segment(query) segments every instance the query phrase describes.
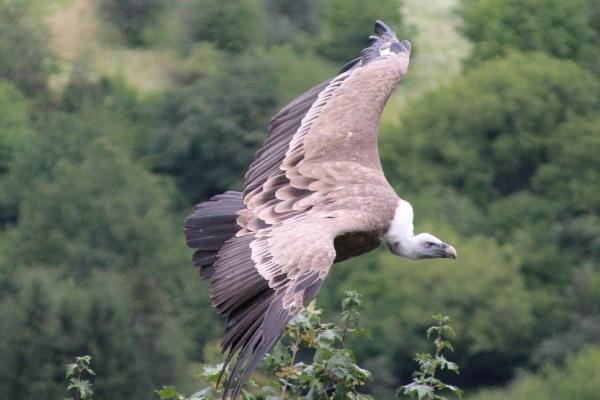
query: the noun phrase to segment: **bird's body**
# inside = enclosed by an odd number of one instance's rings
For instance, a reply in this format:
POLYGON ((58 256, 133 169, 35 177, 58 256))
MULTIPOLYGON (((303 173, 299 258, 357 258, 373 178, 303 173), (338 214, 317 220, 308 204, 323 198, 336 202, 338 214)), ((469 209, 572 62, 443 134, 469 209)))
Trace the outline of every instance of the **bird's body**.
POLYGON ((383 23, 377 22, 371 45, 361 52, 361 56, 347 65, 336 77, 315 87, 286 106, 272 119, 268 137, 246 174, 243 192, 227 192, 197 206, 184 224, 188 246, 196 249, 194 261, 202 276, 211 280, 212 302, 216 310, 228 318, 221 348, 228 353, 226 365, 237 355, 224 397, 228 395, 233 378, 238 380, 232 395, 234 399, 247 375, 281 335, 286 325, 316 294, 332 264, 374 250, 383 240, 395 254, 410 258, 445 257, 455 256, 454 249, 429 234, 413 235, 411 206, 396 194, 384 176, 379 159, 377 143, 377 126, 386 101, 409 66, 410 43, 398 41, 394 33, 383 23))

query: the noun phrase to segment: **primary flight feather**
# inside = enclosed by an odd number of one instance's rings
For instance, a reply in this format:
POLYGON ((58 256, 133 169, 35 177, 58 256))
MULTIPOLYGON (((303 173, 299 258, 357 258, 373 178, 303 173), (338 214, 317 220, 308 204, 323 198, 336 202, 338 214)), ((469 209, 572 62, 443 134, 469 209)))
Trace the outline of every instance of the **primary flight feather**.
POLYGON ((454 248, 429 233, 413 234, 413 207, 396 194, 384 176, 378 155, 377 128, 385 103, 400 80, 407 72, 411 47, 409 41, 399 41, 393 31, 381 21, 377 21, 368 47, 361 51, 360 56, 346 64, 337 76, 316 86, 287 105, 271 120, 268 137, 246 173, 243 192, 228 191, 196 206, 193 213, 184 220, 187 245, 195 249, 193 260, 203 278, 210 280, 213 307, 228 319, 221 345, 226 355, 225 366, 232 364, 231 376, 226 383, 223 398, 237 398, 244 381, 256 365, 280 337, 289 321, 316 295, 332 264, 371 251, 384 242, 394 254, 411 259, 436 258, 457 258, 454 248))

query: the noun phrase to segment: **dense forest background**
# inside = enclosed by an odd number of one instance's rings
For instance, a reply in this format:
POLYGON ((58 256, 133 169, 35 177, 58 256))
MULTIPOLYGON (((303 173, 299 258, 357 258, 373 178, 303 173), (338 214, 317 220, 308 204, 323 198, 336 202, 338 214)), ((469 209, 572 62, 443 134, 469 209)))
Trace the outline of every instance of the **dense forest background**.
POLYGON ((380 151, 388 179, 415 208, 416 229, 436 232, 458 248, 457 262, 404 262, 382 250, 335 266, 317 300, 328 318, 336 318, 343 291, 354 289, 363 295, 363 325, 372 332, 373 340, 361 339, 351 345, 375 379, 365 389, 379 399, 391 399, 396 388, 410 380, 414 353, 428 349, 423 332, 435 312, 452 316, 456 330, 454 359, 462 366, 460 376, 448 378, 465 389, 468 399, 600 399, 600 0, 382 0, 370 2, 359 0, 0 0, 0 399, 59 399, 65 396, 64 365, 77 355, 91 354, 97 376, 94 381, 97 399, 152 399, 154 389, 168 383, 189 391, 199 387, 197 365, 221 360, 217 350, 222 323, 209 306, 208 290, 190 263, 191 252, 184 245, 181 222, 194 204, 229 188, 239 188, 244 171, 265 136, 268 119, 289 100, 335 73, 365 45, 375 19, 383 19, 414 46, 410 72, 389 102, 380 126, 380 151))

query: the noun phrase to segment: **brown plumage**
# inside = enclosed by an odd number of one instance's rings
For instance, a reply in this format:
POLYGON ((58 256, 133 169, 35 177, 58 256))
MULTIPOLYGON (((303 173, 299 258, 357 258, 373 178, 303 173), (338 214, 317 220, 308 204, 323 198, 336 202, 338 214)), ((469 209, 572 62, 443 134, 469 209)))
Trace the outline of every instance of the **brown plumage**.
MULTIPOLYGON (((271 121, 268 137, 246 173, 243 192, 227 192, 197 206, 185 222, 185 234, 188 245, 195 249, 194 262, 203 277, 211 279, 212 303, 215 309, 228 318, 221 348, 227 353, 225 365, 234 364, 223 398, 236 398, 246 377, 281 335, 287 323, 315 296, 333 263, 368 252, 378 246, 384 238, 393 250, 412 240, 412 207, 409 220, 402 202, 385 179, 380 164, 377 145, 377 126, 386 101, 409 66, 410 44, 406 41, 400 42, 384 23, 377 21, 369 47, 362 51, 360 57, 347 64, 337 76, 316 86, 283 108, 271 121), (395 233, 410 231, 406 237, 395 233)), ((397 254, 412 258, 430 257, 425 255, 398 250, 397 254)))

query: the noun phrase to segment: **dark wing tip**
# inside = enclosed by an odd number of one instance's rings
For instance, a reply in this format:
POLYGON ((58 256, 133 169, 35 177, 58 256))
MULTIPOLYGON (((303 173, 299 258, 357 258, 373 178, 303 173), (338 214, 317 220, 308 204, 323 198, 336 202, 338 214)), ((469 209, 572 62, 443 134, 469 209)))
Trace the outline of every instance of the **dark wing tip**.
POLYGON ((374 29, 374 33, 380 37, 387 35, 395 36, 394 32, 387 24, 380 20, 376 20, 375 22, 374 29))
POLYGON ((380 56, 381 49, 389 48, 390 51, 394 53, 409 53, 411 49, 411 44, 407 40, 399 41, 394 31, 384 22, 380 20, 376 20, 374 26, 374 31, 375 35, 371 35, 369 38, 368 46, 361 51, 358 63, 354 60, 341 70, 342 72, 351 69, 355 66, 364 66, 380 56))

